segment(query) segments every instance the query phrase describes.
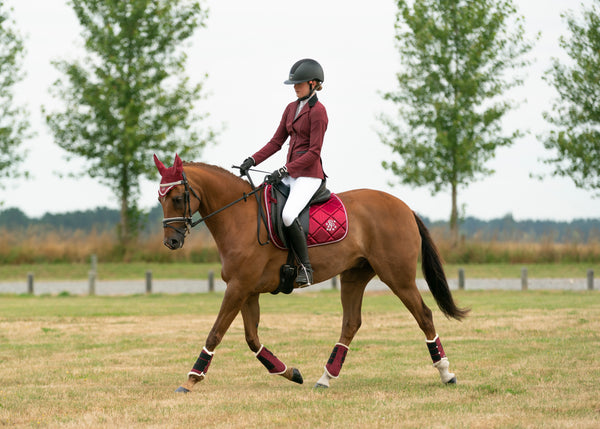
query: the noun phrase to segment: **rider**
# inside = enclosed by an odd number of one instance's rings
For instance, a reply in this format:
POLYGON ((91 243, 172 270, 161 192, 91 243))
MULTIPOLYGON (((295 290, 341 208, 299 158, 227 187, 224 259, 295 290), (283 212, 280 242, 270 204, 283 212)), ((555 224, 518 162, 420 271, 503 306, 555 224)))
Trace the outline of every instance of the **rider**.
POLYGON ((240 170, 243 176, 251 167, 259 164, 281 149, 285 141, 290 137, 289 148, 285 165, 267 176, 266 181, 273 184, 281 181, 290 187, 290 193, 282 213, 283 222, 291 245, 301 264, 296 281, 300 286, 307 286, 313 283, 313 271, 309 258, 306 237, 298 217, 327 176, 324 173, 320 154, 328 121, 326 110, 323 104, 318 101, 316 91, 321 91, 324 78, 324 73, 320 64, 312 59, 303 59, 296 62, 291 68, 288 79, 283 84, 293 85, 297 98, 286 107, 279 125, 272 139, 261 149, 242 163, 240 170))

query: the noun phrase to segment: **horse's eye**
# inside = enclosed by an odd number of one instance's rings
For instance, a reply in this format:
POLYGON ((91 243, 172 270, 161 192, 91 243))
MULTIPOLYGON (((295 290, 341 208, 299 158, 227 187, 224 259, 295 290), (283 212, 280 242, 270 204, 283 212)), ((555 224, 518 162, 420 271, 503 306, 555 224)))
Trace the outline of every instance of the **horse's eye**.
POLYGON ((173 205, 177 208, 181 207, 183 204, 183 200, 184 202, 183 196, 177 196, 172 199, 173 203, 173 205))

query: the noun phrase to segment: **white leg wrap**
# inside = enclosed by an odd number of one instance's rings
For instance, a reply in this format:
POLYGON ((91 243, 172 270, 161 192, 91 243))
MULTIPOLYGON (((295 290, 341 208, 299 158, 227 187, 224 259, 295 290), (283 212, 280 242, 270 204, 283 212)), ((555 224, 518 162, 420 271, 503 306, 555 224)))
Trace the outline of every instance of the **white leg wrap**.
POLYGON ((258 357, 261 351, 263 350, 264 346, 262 343, 261 346, 259 350, 255 353, 255 357, 258 357))
POLYGON ((325 369, 324 373, 318 381, 316 387, 327 387, 327 389, 330 385, 329 382, 333 377, 329 374, 327 370, 325 369))
POLYGON ((449 372, 449 361, 447 357, 445 357, 432 365, 437 368, 440 374, 441 380, 444 384, 452 383, 456 383, 456 378, 454 373, 449 372))
POLYGON ((195 377, 197 380, 198 381, 202 381, 206 376, 204 372, 200 373, 194 372, 195 371, 191 371, 188 373, 188 377, 191 376, 195 377))

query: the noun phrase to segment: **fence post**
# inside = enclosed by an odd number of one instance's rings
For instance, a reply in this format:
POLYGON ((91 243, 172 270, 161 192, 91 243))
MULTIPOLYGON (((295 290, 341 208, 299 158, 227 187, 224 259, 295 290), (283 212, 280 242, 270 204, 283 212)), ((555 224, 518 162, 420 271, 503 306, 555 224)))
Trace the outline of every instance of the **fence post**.
POLYGON ((94 296, 96 292, 96 287, 97 265, 97 255, 95 254, 91 254, 90 259, 90 263, 91 267, 89 272, 88 275, 88 285, 89 289, 88 293, 90 296, 94 296))
POLYGON ((33 295, 34 293, 34 274, 32 273, 28 273, 27 278, 27 288, 28 294, 33 295))
POLYGON ((94 271, 92 272, 97 273, 97 255, 95 254, 91 254, 90 260, 91 264, 91 271, 94 271))
POLYGON ((208 288, 209 292, 214 292, 214 270, 213 272, 212 270, 208 272, 208 288))
POLYGON ((331 284, 332 290, 337 290, 338 287, 337 276, 335 276, 331 278, 331 284))
POLYGON ((145 276, 146 294, 151 294, 152 292, 152 271, 148 270, 147 272, 146 270, 145 276))
POLYGON ((88 274, 89 288, 88 294, 91 296, 94 296, 96 292, 96 271, 94 270, 90 270, 88 274))
POLYGON ((465 288, 465 273, 463 268, 459 268, 458 273, 458 287, 460 290, 464 290, 465 288))
POLYGON ((587 289, 591 291, 594 290, 594 271, 591 269, 590 268, 587 272, 587 289))
POLYGON ((528 290, 528 271, 526 267, 523 267, 521 271, 521 290, 524 291, 528 290))

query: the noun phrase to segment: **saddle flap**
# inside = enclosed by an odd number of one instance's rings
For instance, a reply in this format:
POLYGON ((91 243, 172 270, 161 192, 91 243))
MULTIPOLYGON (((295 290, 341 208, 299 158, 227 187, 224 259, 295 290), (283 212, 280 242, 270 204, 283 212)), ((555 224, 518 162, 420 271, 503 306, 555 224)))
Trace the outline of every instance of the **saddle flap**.
POLYGON ((330 198, 332 193, 331 192, 326 186, 326 181, 323 181, 322 183, 313 196, 309 202, 308 206, 310 206, 328 201, 330 198))

